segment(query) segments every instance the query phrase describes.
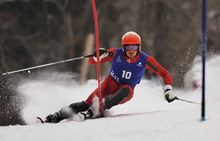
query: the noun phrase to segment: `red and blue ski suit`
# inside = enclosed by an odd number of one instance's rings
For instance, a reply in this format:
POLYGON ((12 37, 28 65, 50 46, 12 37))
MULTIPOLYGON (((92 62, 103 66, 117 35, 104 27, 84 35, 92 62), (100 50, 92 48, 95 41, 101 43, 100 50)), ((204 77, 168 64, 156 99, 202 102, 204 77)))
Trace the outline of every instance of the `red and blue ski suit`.
MULTIPOLYGON (((129 96, 123 100, 120 104, 122 104, 128 101, 133 97, 134 91, 135 86, 140 83, 140 81, 146 69, 150 69, 151 70, 163 78, 165 85, 172 85, 172 78, 169 72, 160 65, 153 57, 149 56, 143 52, 139 51, 138 55, 131 59, 127 58, 124 53, 122 48, 113 48, 108 50, 108 56, 107 56, 100 61, 100 63, 104 63, 108 61, 112 61, 112 67, 109 74, 101 84, 101 93, 103 98, 108 96, 110 95, 114 95, 120 88, 124 87, 128 87, 130 90, 129 96)), ((98 89, 96 89, 96 90, 92 92, 85 102, 90 106, 92 105, 92 101, 94 96, 98 96, 98 89)), ((89 60, 89 64, 90 64, 94 65, 98 63, 92 58, 94 57, 90 57, 89 60)))

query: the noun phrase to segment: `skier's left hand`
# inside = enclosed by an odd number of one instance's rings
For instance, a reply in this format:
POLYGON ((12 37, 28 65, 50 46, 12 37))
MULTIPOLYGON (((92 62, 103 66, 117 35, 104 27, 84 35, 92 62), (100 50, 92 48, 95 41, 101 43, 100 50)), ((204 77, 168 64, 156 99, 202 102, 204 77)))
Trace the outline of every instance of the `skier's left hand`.
POLYGON ((176 98, 176 97, 172 92, 172 86, 170 85, 165 85, 164 88, 164 95, 165 101, 166 99, 169 103, 174 101, 176 98))

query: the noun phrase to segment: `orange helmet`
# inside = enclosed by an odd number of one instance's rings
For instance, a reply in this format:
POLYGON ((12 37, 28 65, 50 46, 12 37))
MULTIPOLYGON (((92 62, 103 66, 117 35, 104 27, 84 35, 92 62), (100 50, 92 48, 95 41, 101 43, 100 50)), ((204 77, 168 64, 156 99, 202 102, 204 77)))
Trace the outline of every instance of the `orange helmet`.
POLYGON ((122 38, 122 45, 129 44, 141 44, 141 38, 140 37, 137 33, 130 31, 126 33, 125 33, 122 38))
POLYGON ((132 45, 136 44, 134 45, 139 45, 139 49, 140 51, 141 41, 141 37, 136 33, 132 31, 128 31, 130 32, 125 33, 122 38, 122 41, 123 49, 125 45, 134 44, 132 45))

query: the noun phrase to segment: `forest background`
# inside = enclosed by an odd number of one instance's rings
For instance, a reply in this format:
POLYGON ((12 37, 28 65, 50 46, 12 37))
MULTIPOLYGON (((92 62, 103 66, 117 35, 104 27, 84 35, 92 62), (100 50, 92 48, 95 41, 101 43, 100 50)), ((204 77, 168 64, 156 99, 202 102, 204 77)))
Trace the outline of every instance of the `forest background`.
MULTIPOLYGON (((95 49, 94 23, 91 0, 0 0, 0 74, 6 72, 48 63, 86 55, 93 53, 95 49)), ((142 37, 142 51, 153 57, 165 68, 171 73, 174 81, 174 87, 183 87, 183 83, 184 75, 191 66, 194 59, 197 55, 201 55, 201 21, 202 1, 188 0, 96 0, 99 27, 100 47, 108 49, 121 47, 121 37, 128 31, 135 31, 142 37)), ((96 79, 96 66, 88 65, 88 60, 85 59, 77 61, 71 62, 45 68, 33 70, 30 74, 26 72, 5 76, 1 76, 0 125, 17 124, 23 122, 19 117, 19 108, 15 110, 10 105, 17 95, 14 90, 21 77, 36 77, 39 72, 51 70, 62 72, 70 72, 77 74, 73 79, 82 83, 89 79, 96 79)), ((207 57, 220 53, 220 2, 216 0, 207 1, 207 57)), ((108 74, 111 63, 109 62, 101 65, 102 78, 108 74)), ((150 74, 146 71, 146 77, 150 74)))

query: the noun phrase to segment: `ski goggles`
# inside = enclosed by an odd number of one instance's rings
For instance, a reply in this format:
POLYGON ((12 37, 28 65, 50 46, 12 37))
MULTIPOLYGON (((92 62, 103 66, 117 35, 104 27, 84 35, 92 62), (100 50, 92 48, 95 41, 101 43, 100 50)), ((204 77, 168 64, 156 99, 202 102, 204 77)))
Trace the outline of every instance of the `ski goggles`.
POLYGON ((134 51, 138 51, 139 47, 139 45, 125 45, 125 50, 128 51, 132 50, 133 48, 134 51))

